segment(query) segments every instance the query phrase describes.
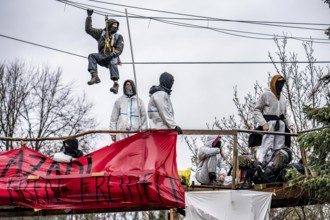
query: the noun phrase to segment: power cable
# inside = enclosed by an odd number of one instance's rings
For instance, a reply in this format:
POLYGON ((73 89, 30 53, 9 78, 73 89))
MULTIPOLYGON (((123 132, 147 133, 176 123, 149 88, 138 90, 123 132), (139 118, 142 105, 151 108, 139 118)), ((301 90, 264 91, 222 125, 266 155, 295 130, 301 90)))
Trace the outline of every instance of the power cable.
MULTIPOLYGON (((321 26, 330 26, 330 23, 311 23, 291 22, 284 22, 264 21, 252 21, 234 20, 215 18, 208 17, 202 18, 194 18, 174 17, 164 17, 144 16, 127 16, 130 18, 151 19, 156 19, 177 20, 186 20, 207 21, 216 21, 235 22, 252 23, 252 24, 256 23, 273 24, 291 24, 302 25, 321 26)), ((121 11, 115 10, 97 6, 78 2, 74 2, 69 0, 55 0, 64 3, 69 2, 90 7, 102 9, 115 12, 124 13, 121 11)), ((113 17, 125 17, 125 15, 113 15, 113 17)), ((325 30, 323 29, 318 29, 321 30, 325 30)))
MULTIPOLYGON (((195 62, 194 61, 190 62, 186 62, 182 61, 184 62, 134 62, 135 64, 144 65, 165 65, 169 64, 182 65, 203 64, 266 64, 293 63, 307 64, 312 63, 330 63, 330 61, 312 61, 314 62, 306 61, 288 61, 284 62, 280 61, 232 61, 223 61, 197 62, 199 61, 195 62)), ((0 33, 0 37, 1 37, 13 40, 32 45, 55 51, 82 58, 87 59, 87 57, 85 56, 55 48, 27 41, 1 34, 0 33)), ((122 64, 132 64, 132 62, 122 62, 122 64)))
MULTIPOLYGON (((222 33, 240 37, 243 37, 255 39, 269 40, 273 40, 273 38, 263 38, 252 37, 234 34, 228 33, 224 31, 214 28, 206 27, 195 25, 183 23, 171 21, 167 21, 158 19, 152 19, 160 22, 178 26, 194 28, 203 28, 212 30, 217 31, 222 33)), ((121 13, 123 13, 122 12, 110 9, 103 8, 91 5, 79 3, 71 1, 63 0, 56 0, 56 1, 67 4, 67 3, 75 8, 76 6, 81 9, 83 7, 78 7, 78 5, 82 5, 89 6, 89 8, 93 8, 94 9, 95 7, 99 9, 103 9, 111 11, 115 11, 121 13)), ((104 16, 107 14, 101 14, 97 9, 96 12, 96 13, 104 16)), ((243 32, 242 31, 228 30, 227 28, 227 31, 239 32, 243 32)), ((261 35, 263 34, 248 32, 251 34, 257 34, 261 35)), ((140 18, 139 17, 143 18, 143 16, 136 16, 136 18, 140 18)), ((268 35, 266 36, 271 36, 273 37, 273 35, 268 35)), ((86 9, 88 8, 84 8, 84 10, 86 9)), ((150 19, 152 18, 147 18, 150 19)))
POLYGON ((315 40, 312 42, 317 43, 330 44, 330 42, 321 42, 317 40, 321 40, 329 41, 329 39, 322 39, 316 38, 310 39, 312 38, 296 37, 285 36, 273 35, 260 33, 241 31, 227 29, 223 29, 217 28, 207 27, 196 25, 188 24, 180 22, 168 21, 161 20, 158 22, 161 22, 184 27, 196 28, 200 28, 207 29, 225 34, 240 37, 253 39, 268 40, 274 40, 275 36, 276 37, 280 39, 284 39, 284 38, 297 40, 302 41, 308 41, 315 40), (230 33, 228 32, 233 32, 250 34, 266 36, 272 36, 269 38, 253 37, 249 36, 236 34, 230 33))
MULTIPOLYGON (((70 5, 70 6, 78 8, 83 10, 87 10, 89 8, 87 7, 80 6, 85 4, 82 4, 69 1, 61 0, 54 0, 61 3, 62 3, 66 5, 70 5)), ((111 15, 113 17, 117 17, 117 15, 113 14, 106 13, 99 10, 95 10, 95 8, 100 8, 98 7, 94 7, 93 9, 95 14, 101 15, 102 16, 111 15)))
POLYGON ((87 58, 88 57, 77 54, 62 50, 54 48, 39 44, 27 41, 12 37, 0 34, 0 37, 2 37, 17 41, 25 43, 36 46, 52 50, 63 53, 79 57, 83 58, 87 58))
MULTIPOLYGON (((242 23, 246 23, 262 25, 279 26, 274 24, 298 24, 303 25, 301 24, 308 25, 326 25, 326 26, 330 25, 330 24, 322 24, 308 23, 304 23, 284 22, 280 22, 260 21, 250 21, 238 20, 224 19, 211 17, 201 16, 189 14, 173 12, 161 10, 152 9, 140 7, 133 6, 120 4, 107 2, 96 0, 88 0, 88 1, 118 6, 123 7, 131 8, 156 12, 170 14, 185 16, 191 17, 208 20, 217 21, 237 22, 242 23)), ((288 27, 294 28, 298 28, 300 27, 289 26, 288 27)), ((316 30, 320 30, 324 31, 324 29, 313 29, 316 30)), ((66 1, 68 0, 64 0, 62 1, 66 1)), ((310 29, 308 28, 307 28, 305 29, 310 29)))
MULTIPOLYGON (((240 37, 244 37, 254 39, 273 40, 274 35, 259 33, 241 31, 225 29, 213 28, 184 23, 169 21, 164 21, 150 17, 146 17, 137 15, 135 18, 146 18, 156 20, 160 22, 166 23, 179 26, 188 27, 204 28, 220 32, 222 33, 240 37), (247 36, 231 34, 225 31, 234 32, 236 32, 252 34, 258 35, 271 36, 271 38, 256 38, 247 36)), ((105 9, 103 10, 113 11, 121 13, 123 13, 123 12, 115 10, 105 8, 87 4, 65 0, 55 0, 65 4, 70 1, 70 5, 74 7, 77 5, 80 5, 89 6, 85 8, 85 9, 93 7, 94 8, 105 9)), ((288 37, 290 38, 298 40, 310 40, 310 38, 296 37, 288 37)), ((328 39, 324 39, 314 38, 314 40, 324 40, 329 41, 328 39)), ((112 14, 112 16, 118 17, 118 15, 116 15, 112 14)), ((288 36, 279 36, 283 38, 288 36)), ((314 42, 317 43, 324 43, 322 42, 314 42)))
MULTIPOLYGON (((275 36, 270 34, 259 33, 243 31, 234 30, 217 28, 203 26, 185 23, 172 21, 167 21, 163 19, 158 19, 151 17, 146 17, 138 15, 136 15, 135 18, 146 18, 155 20, 159 22, 165 23, 178 26, 194 28, 200 28, 207 29, 219 32, 225 34, 240 37, 252 39, 265 40, 273 40, 275 36), (228 32, 233 32, 249 34, 266 36, 270 36, 269 38, 265 38, 248 36, 244 35, 230 33, 228 32)), ((69 2, 71 6, 75 7, 79 5, 89 6, 84 9, 91 8, 95 8, 122 13, 124 13, 123 12, 91 5, 87 4, 65 0, 55 0, 65 4, 69 2)), ((302 41, 310 41, 311 39, 312 38, 299 37, 295 37, 281 36, 277 35, 277 38, 281 38, 281 39, 285 38, 297 40, 302 41)), ((322 41, 329 41, 329 39, 314 38, 314 43, 318 43, 329 44, 330 42, 319 42, 322 41)), ((117 15, 111 14, 113 15, 111 16, 119 16, 117 15)))

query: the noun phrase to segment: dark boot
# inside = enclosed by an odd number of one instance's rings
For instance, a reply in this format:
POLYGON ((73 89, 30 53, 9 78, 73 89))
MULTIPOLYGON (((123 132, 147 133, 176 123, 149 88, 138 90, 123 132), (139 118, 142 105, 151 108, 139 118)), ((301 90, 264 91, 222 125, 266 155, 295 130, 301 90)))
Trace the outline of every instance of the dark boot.
POLYGON ((210 184, 216 184, 216 173, 214 172, 209 172, 208 175, 209 173, 210 184))
POLYGON ((109 90, 115 94, 117 94, 118 93, 119 85, 117 82, 114 82, 113 87, 109 88, 111 89, 109 90))
POLYGON ((97 72, 91 72, 91 80, 86 83, 89 85, 91 85, 96 84, 101 82, 99 77, 98 76, 97 72))
POLYGON ((185 214, 185 209, 181 208, 177 208, 177 211, 180 215, 185 216, 186 212, 185 214))

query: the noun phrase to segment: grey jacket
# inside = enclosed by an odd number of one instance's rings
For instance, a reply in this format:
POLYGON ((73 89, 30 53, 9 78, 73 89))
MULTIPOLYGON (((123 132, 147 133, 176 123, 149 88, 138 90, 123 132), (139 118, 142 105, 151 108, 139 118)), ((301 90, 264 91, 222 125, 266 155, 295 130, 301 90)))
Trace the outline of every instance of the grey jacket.
MULTIPOLYGON (((89 16, 86 18, 85 27, 85 31, 90 35, 96 40, 98 41, 98 52, 101 53, 104 47, 105 43, 105 29, 93 28, 92 25, 92 18, 93 17, 89 16)), ((122 35, 116 33, 111 36, 110 34, 110 39, 114 38, 114 44, 113 44, 115 56, 118 57, 122 53, 124 46, 124 41, 122 35)), ((110 19, 109 21, 113 23, 118 23, 119 25, 119 22, 114 19, 110 19)))

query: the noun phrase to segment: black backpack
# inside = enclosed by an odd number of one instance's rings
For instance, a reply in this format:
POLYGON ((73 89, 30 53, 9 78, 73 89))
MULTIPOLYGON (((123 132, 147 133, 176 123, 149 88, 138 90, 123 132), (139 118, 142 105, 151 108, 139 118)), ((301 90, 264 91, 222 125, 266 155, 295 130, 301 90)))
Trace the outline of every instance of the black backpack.
POLYGON ((264 173, 264 165, 260 162, 256 160, 256 161, 253 162, 253 172, 252 181, 256 184, 262 184, 263 182, 262 177, 262 173, 264 173))
POLYGON ((287 171, 290 169, 295 169, 300 173, 304 175, 305 173, 304 165, 301 163, 290 163, 292 164, 288 164, 285 168, 280 171, 279 180, 281 182, 287 182, 288 180, 288 178, 286 176, 287 171))
POLYGON ((254 171, 253 166, 253 162, 254 160, 252 155, 243 154, 243 155, 238 156, 239 165, 240 173, 240 188, 246 189, 251 188, 252 183, 252 179, 254 171))

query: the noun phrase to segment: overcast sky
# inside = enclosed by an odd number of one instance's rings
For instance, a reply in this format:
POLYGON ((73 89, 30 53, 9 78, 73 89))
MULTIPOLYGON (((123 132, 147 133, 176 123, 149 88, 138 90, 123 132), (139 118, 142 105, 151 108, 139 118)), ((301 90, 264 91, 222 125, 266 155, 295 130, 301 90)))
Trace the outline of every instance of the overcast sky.
MULTIPOLYGON (((205 28, 189 28, 162 23, 154 20, 130 18, 129 22, 133 46, 134 58, 136 62, 227 61, 268 61, 268 51, 274 54, 277 50, 273 40, 252 39, 234 36, 210 30, 204 27, 209 27, 259 33, 270 35, 284 35, 298 37, 327 39, 323 31, 269 26, 243 23, 205 20, 173 20, 200 26, 205 28)), ((237 85, 240 98, 253 89, 253 85, 256 81, 266 86, 269 73, 275 73, 272 64, 211 64, 177 65, 168 64, 166 65, 136 65, 137 79, 139 95, 147 106, 149 98, 148 93, 150 86, 158 84, 159 75, 165 71, 174 75, 175 81, 171 98, 174 107, 176 122, 184 129, 206 129, 206 123, 213 123, 214 119, 236 114, 236 110, 232 101, 233 95, 233 87, 237 85)), ((311 23, 330 24, 330 8, 321 0, 279 0, 275 1, 265 0, 236 1, 212 0, 199 1, 183 0, 178 1, 172 0, 124 0, 115 2, 128 6, 124 7, 82 0, 75 0, 77 2, 114 10, 119 12, 102 11, 108 14, 112 13, 124 15, 125 7, 129 13, 147 17, 182 17, 184 16, 130 8, 130 6, 187 14, 231 20, 311 23)), ((0 0, 0 34, 85 56, 97 51, 97 42, 84 31, 86 11, 52 0, 0 0)), ((132 65, 127 64, 120 67, 120 91, 117 96, 108 91, 112 84, 107 69, 99 67, 100 84, 88 86, 87 82, 90 78, 87 68, 87 59, 61 53, 0 37, 0 61, 11 61, 19 57, 35 65, 48 64, 53 70, 60 66, 63 71, 63 79, 65 83, 74 83, 75 91, 78 95, 86 93, 88 99, 95 104, 95 114, 99 123, 98 129, 108 129, 113 103, 122 93, 122 84, 125 80, 134 78, 132 65)), ((122 34, 125 40, 125 47, 120 59, 124 62, 132 62, 126 18, 118 17, 120 24, 118 33, 122 34)), ((190 153, 182 138, 178 137, 178 165, 181 170, 190 166, 190 153)), ((319 61, 330 61, 330 44, 314 44, 315 56, 319 61)), ((301 41, 289 40, 288 51, 298 53, 298 61, 306 61, 301 41)), ((93 26, 104 28, 104 16, 93 14, 93 26)), ((111 143, 109 136, 104 134, 104 139, 99 141, 97 148, 111 143)), ((272 38, 265 35, 248 35, 260 38, 272 38)), ((326 29, 327 26, 308 26, 313 28, 326 29)), ((235 34, 246 35, 238 32, 230 32, 235 34)), ((292 23, 290 26, 299 26, 292 23)))

